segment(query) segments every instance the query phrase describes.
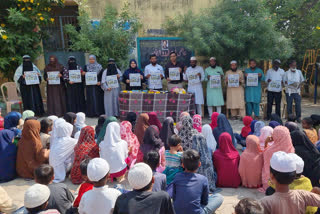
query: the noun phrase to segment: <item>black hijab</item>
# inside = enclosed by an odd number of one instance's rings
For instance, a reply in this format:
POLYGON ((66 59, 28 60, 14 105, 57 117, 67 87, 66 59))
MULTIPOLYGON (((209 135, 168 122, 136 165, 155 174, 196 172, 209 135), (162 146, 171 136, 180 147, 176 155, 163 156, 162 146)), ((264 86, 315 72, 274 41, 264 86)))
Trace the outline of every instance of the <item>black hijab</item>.
POLYGON ((74 56, 70 56, 68 62, 68 70, 77 70, 77 66, 76 59, 74 56))
POLYGON ((23 68, 23 72, 28 71, 33 71, 33 65, 30 59, 30 57, 24 57, 23 60, 22 66, 23 68))
POLYGON ((316 126, 320 125, 320 115, 314 114, 312 114, 311 117, 312 121, 313 119, 314 126, 316 126))
MULTIPOLYGON (((296 130, 291 133, 292 142, 295 149, 295 153, 303 159, 304 163, 304 170, 303 174, 307 177, 311 178, 314 177, 315 172, 314 169, 319 168, 320 158, 320 153, 315 146, 303 132, 299 130, 296 130)), ((318 182, 319 177, 315 180, 312 180, 313 185, 318 182)))
POLYGON ((164 120, 161 131, 160 132, 160 137, 165 146, 166 149, 170 149, 169 145, 168 145, 170 137, 174 134, 174 120, 172 118, 168 118, 164 120))
POLYGON ((280 117, 276 114, 271 114, 271 119, 269 120, 274 121, 275 121, 279 123, 281 125, 283 125, 283 122, 280 117))
POLYGON ((71 124, 72 125, 74 125, 74 122, 76 118, 76 114, 72 112, 67 112, 64 116, 65 121, 71 124))
POLYGON ((158 132, 154 127, 150 126, 146 129, 145 134, 143 140, 143 144, 141 144, 140 149, 145 156, 149 151, 154 150, 159 151, 160 149, 163 145, 163 143, 160 138, 158 132))
POLYGON ((116 64, 112 63, 109 63, 107 67, 107 76, 113 75, 117 75, 118 73, 117 69, 116 64))
POLYGON ((135 127, 136 121, 137 116, 136 113, 132 112, 129 112, 126 117, 126 121, 129 121, 131 123, 132 127, 132 131, 134 131, 135 127))
POLYGON ((100 115, 98 119, 98 123, 96 127, 95 128, 95 132, 96 136, 99 136, 100 131, 103 126, 104 123, 107 117, 106 115, 100 115))
POLYGON ((293 122, 287 122, 285 123, 285 127, 287 127, 289 129, 290 133, 294 131, 299 130, 299 128, 297 124, 293 122))

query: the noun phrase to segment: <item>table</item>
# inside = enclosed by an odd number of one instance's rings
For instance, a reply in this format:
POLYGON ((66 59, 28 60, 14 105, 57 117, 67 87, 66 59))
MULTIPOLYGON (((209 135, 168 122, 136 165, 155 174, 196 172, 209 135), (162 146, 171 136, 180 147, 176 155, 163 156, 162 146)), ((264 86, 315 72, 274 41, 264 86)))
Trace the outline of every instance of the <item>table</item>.
POLYGON ((179 94, 171 92, 169 93, 149 93, 145 92, 125 91, 127 92, 122 91, 119 96, 119 100, 120 118, 121 121, 125 120, 128 113, 130 112, 134 112, 138 115, 141 113, 156 112, 161 123, 168 117, 172 117, 176 121, 178 121, 181 112, 185 111, 189 112, 192 117, 195 113, 195 99, 194 94, 189 93, 185 94, 179 94))

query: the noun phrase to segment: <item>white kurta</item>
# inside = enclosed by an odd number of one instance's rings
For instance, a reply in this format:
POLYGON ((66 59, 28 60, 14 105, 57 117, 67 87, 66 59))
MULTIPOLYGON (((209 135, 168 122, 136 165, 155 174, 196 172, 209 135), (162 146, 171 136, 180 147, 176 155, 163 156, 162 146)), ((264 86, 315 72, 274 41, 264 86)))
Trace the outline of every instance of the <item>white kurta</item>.
POLYGON ((98 188, 94 187, 93 189, 86 192, 82 197, 79 205, 79 209, 78 209, 80 214, 110 214, 111 210, 114 208, 116 200, 121 194, 121 192, 117 190, 112 188, 108 188, 108 186, 104 186, 98 188))
POLYGON ((192 84, 188 83, 188 87, 187 91, 190 93, 194 93, 195 95, 195 104, 204 104, 204 98, 203 94, 202 81, 204 81, 205 77, 204 71, 202 67, 200 66, 196 66, 195 68, 189 67, 188 67, 186 71, 183 75, 184 80, 188 80, 188 76, 189 74, 194 72, 202 74, 201 75, 200 82, 195 84, 192 84))

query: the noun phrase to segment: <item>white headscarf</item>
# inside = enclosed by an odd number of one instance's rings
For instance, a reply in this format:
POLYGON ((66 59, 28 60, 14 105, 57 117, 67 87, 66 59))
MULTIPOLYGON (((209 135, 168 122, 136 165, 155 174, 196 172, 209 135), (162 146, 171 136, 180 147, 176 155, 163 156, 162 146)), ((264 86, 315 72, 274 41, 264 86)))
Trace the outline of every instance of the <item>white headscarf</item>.
POLYGON ((52 115, 47 118, 51 120, 54 122, 58 119, 58 117, 54 115, 52 115))
POLYGON ((65 122, 60 122, 56 124, 55 137, 52 144, 50 149, 49 160, 49 164, 54 167, 64 163, 74 152, 74 148, 77 143, 76 139, 71 138, 72 130, 73 132, 73 127, 71 124, 64 121, 65 122))
POLYGON ((57 127, 60 123, 64 123, 66 122, 63 118, 59 118, 53 122, 53 127, 51 132, 50 143, 50 148, 51 148, 54 142, 54 138, 56 137, 57 133, 57 127))
POLYGON ((208 149, 211 155, 216 149, 217 143, 213 135, 211 126, 207 124, 202 127, 202 133, 206 139, 207 144, 208 148, 208 149))
POLYGON ((83 112, 79 112, 76 114, 77 118, 76 116, 76 121, 75 125, 77 128, 79 132, 83 127, 87 126, 85 123, 86 116, 83 112))
POLYGON ((116 173, 121 171, 127 167, 125 160, 128 156, 128 147, 127 142, 121 139, 120 130, 120 125, 116 122, 110 122, 107 127, 105 136, 103 141, 99 144, 100 148, 100 157, 104 159, 109 163, 110 167, 110 173, 116 173))

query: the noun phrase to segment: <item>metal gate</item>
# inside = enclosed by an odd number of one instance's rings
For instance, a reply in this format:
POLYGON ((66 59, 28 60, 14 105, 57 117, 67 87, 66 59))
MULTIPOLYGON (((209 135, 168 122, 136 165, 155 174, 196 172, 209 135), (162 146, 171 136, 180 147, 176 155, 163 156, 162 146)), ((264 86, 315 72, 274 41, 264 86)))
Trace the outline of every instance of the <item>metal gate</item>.
POLYGON ((55 21, 51 24, 47 25, 44 29, 47 33, 46 39, 43 39, 44 53, 46 65, 49 60, 49 56, 54 55, 56 56, 61 64, 66 65, 69 56, 75 56, 79 65, 84 66, 85 62, 84 54, 83 52, 73 51, 70 47, 70 41, 67 34, 64 30, 64 26, 68 24, 75 26, 78 24, 77 16, 58 16, 54 17, 55 21))

